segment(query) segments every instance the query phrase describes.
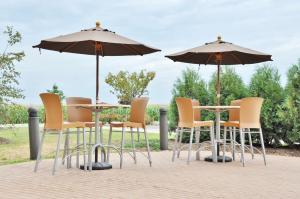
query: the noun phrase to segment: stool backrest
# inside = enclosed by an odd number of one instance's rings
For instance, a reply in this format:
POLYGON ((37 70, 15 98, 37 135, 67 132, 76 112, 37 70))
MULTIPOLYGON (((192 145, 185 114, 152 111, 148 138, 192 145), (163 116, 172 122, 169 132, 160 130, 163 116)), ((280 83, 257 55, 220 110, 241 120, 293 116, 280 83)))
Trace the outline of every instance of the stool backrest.
MULTIPOLYGON (((68 106, 67 108, 68 120, 70 122, 92 122, 92 111, 88 109, 84 108, 72 107, 68 106)), ((78 104, 92 104, 92 100, 90 98, 76 97, 67 97, 66 100, 67 105, 78 104)))
POLYGON ((131 107, 130 116, 129 120, 130 122, 141 123, 145 125, 146 111, 146 109, 149 99, 148 97, 140 97, 138 98, 134 98, 131 102, 131 107))
MULTIPOLYGON (((194 113, 194 120, 196 121, 200 121, 201 119, 201 113, 200 109, 193 109, 194 113)), ((192 101, 192 105, 195 106, 200 106, 200 102, 198 100, 194 99, 192 101)))
POLYGON ((247 97, 249 98, 245 98, 241 99, 240 110, 240 128, 261 128, 260 120, 260 116, 262 104, 264 99, 259 97, 247 97))
MULTIPOLYGON (((238 109, 230 109, 229 112, 229 121, 239 121, 240 119, 240 110, 238 109)), ((231 101, 230 105, 233 106, 240 106, 241 100, 235 100, 231 101)))
POLYGON ((176 97, 176 102, 178 110, 179 116, 179 122, 178 126, 181 127, 193 127, 194 119, 194 115, 193 104, 192 99, 189 98, 179 97, 177 99, 176 97))
POLYGON ((59 95, 54 94, 50 93, 41 93, 40 96, 42 100, 44 106, 45 112, 45 122, 44 129, 47 130, 62 130, 63 128, 63 112, 59 95))

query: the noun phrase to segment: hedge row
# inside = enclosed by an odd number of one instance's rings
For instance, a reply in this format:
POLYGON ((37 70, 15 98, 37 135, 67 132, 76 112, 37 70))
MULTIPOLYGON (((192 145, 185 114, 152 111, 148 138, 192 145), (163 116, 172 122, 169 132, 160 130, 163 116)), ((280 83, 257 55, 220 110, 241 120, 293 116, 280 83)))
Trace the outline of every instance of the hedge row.
MULTIPOLYGON (((0 124, 20 124, 27 123, 28 121, 28 108, 27 106, 14 104, 15 105, 10 105, 6 107, 5 115, 1 115, 0 118, 0 124)), ((108 109, 103 111, 100 115, 100 117, 101 121, 105 122, 114 121, 123 121, 127 119, 128 119, 130 109, 118 108, 114 109, 108 109)), ((148 105, 147 109, 146 122, 149 124, 159 120, 159 105, 148 105)), ((44 121, 44 109, 41 105, 41 107, 38 107, 38 113, 40 121, 42 124, 44 121)), ((66 107, 64 107, 64 118, 67 119, 67 114, 66 107)))

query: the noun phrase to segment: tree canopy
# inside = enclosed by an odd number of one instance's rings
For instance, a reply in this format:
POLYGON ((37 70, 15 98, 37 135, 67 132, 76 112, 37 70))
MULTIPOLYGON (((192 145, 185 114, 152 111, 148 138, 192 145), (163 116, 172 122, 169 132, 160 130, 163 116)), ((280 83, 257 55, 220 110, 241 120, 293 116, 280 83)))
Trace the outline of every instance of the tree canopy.
MULTIPOLYGON (((2 33, 8 37, 6 43, 6 47, 5 45, 4 50, 0 55, 0 103, 6 103, 11 101, 12 99, 23 98, 22 91, 21 89, 17 88, 18 83, 19 85, 18 79, 20 75, 20 73, 16 70, 15 65, 18 62, 22 61, 25 55, 23 51, 15 51, 11 48, 21 42, 22 38, 21 34, 17 31, 14 30, 12 26, 7 26, 5 31, 2 33)), ((3 38, 5 37, 0 37, 3 38)))
MULTIPOLYGON (((206 84, 199 74, 196 70, 191 68, 187 68, 187 69, 183 71, 181 77, 176 80, 173 86, 172 95, 173 95, 170 107, 169 120, 170 118, 170 128, 174 129, 177 124, 178 120, 178 113, 177 109, 176 100, 175 102, 176 97, 186 97, 199 100, 199 102, 203 105, 207 104, 209 100, 209 97, 206 84)), ((204 114, 203 117, 205 117, 204 114)))
POLYGON ((52 89, 48 89, 47 92, 50 93, 56 94, 59 95, 61 100, 64 100, 65 98, 64 92, 58 88, 57 84, 54 84, 52 87, 52 89))
POLYGON ((112 87, 111 93, 117 96, 118 100, 120 104, 130 104, 133 98, 137 97, 141 97, 143 95, 147 95, 148 93, 147 87, 151 81, 155 78, 155 72, 146 72, 145 70, 141 70, 143 71, 130 73, 127 71, 120 71, 119 73, 115 74, 109 73, 105 80, 106 83, 112 87))
MULTIPOLYGON (((232 67, 227 66, 222 69, 220 80, 221 84, 221 104, 228 105, 229 105, 232 100, 239 99, 246 97, 248 95, 248 91, 246 86, 243 82, 242 79, 235 71, 232 67)), ((210 104, 216 104, 216 89, 217 77, 216 72, 212 77, 211 81, 209 83, 210 104)))
POLYGON ((265 144, 269 145, 274 144, 279 144, 283 133, 282 128, 282 122, 279 116, 280 107, 284 99, 284 95, 282 86, 280 84, 280 76, 277 69, 269 65, 263 65, 265 66, 258 67, 256 71, 252 77, 249 87, 249 91, 251 96, 264 98, 264 101, 261 112, 261 121, 265 144))
MULTIPOLYGON (((22 89, 18 88, 19 83, 18 79, 20 74, 15 67, 16 63, 22 61, 25 55, 23 51, 17 51, 13 49, 17 44, 21 42, 22 38, 21 34, 17 31, 14 30, 12 26, 7 26, 3 33, 7 38, 6 42, 4 41, 2 42, 7 44, 2 48, 4 49, 2 53, 0 51, 0 120, 4 123, 11 123, 8 118, 6 108, 7 108, 7 104, 11 103, 13 99, 25 98, 22 93, 22 89)), ((1 39, 5 39, 4 35, 1 39)))

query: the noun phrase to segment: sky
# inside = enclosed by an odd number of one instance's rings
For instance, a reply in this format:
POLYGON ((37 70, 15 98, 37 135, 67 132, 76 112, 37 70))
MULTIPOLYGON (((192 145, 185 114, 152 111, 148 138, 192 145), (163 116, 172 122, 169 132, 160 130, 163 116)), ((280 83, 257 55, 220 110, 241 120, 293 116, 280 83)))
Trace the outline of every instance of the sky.
MULTIPOLYGON (((289 67, 297 62, 300 57, 300 27, 298 23, 300 19, 300 1, 296 0, 202 0, 114 0, 104 1, 84 0, 58 0, 11 0, 7 1, 1 0, 0 7, 0 32, 4 30, 7 25, 11 25, 23 35, 22 43, 14 48, 15 51, 24 50, 26 57, 22 62, 16 64, 17 70, 21 72, 19 87, 24 90, 25 98, 17 102, 28 105, 42 104, 38 94, 44 92, 55 83, 63 90, 66 96, 78 96, 95 98, 95 56, 63 53, 52 51, 33 49, 32 46, 38 44, 40 40, 75 32, 88 28, 94 27, 96 21, 100 21, 102 27, 113 31, 121 35, 162 50, 161 52, 151 54, 143 56, 131 56, 109 57, 100 58, 100 97, 102 102, 117 103, 116 97, 110 93, 111 88, 103 81, 109 72, 116 73, 121 70, 126 70, 132 72, 144 69, 156 72, 156 77, 148 87, 150 103, 157 104, 166 104, 170 102, 174 81, 180 76, 182 71, 188 67, 196 68, 201 76, 207 83, 216 70, 216 66, 200 66, 182 63, 176 63, 164 57, 165 55, 202 45, 207 42, 216 40, 217 36, 221 35, 223 40, 266 53, 271 54, 274 61, 266 63, 278 68, 283 86, 286 82, 286 74, 289 67)), ((248 85, 251 76, 259 65, 248 65, 244 66, 234 66, 235 70, 248 85)), ((0 53, 4 48, 5 38, 0 33, 0 53)))

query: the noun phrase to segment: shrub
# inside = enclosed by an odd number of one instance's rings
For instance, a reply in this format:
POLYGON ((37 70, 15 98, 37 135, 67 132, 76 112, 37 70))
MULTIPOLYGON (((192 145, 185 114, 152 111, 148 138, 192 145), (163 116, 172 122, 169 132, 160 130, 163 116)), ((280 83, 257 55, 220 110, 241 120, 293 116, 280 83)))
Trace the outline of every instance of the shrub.
POLYGON ((182 76, 176 80, 176 81, 173 86, 172 95, 173 95, 172 100, 170 105, 169 122, 170 129, 173 130, 176 128, 178 120, 178 112, 177 108, 176 101, 175 102, 176 97, 187 97, 199 100, 201 104, 205 105, 208 101, 208 96, 207 87, 205 83, 201 78, 199 74, 196 70, 189 68, 188 68, 182 72, 182 76))
POLYGON ((300 61, 299 59, 298 64, 293 65, 289 70, 288 73, 288 81, 286 86, 285 93, 286 97, 279 114, 280 117, 283 122, 284 127, 283 132, 284 133, 283 140, 289 144, 292 144, 296 142, 300 142, 300 91, 299 93, 300 87, 300 61))
POLYGON ((284 136, 283 131, 284 127, 281 119, 279 115, 280 110, 284 99, 283 90, 280 84, 280 76, 277 69, 267 65, 257 68, 255 73, 252 77, 249 87, 249 91, 251 96, 264 98, 264 102, 262 107, 261 116, 261 122, 264 138, 265 144, 268 145, 273 145, 271 144, 279 145, 281 138, 284 136))
MULTIPOLYGON (((27 123, 28 121, 28 107, 23 105, 19 105, 15 104, 16 105, 10 105, 6 107, 6 117, 0 117, 0 124, 20 124, 27 123)), ((130 109, 128 108, 117 108, 113 109, 109 109, 103 110, 100 114, 100 119, 102 122, 119 121, 125 121, 129 119, 129 115, 130 109)), ((146 111, 146 123, 149 124, 155 121, 159 121, 159 105, 148 105, 146 111)), ((43 106, 39 106, 38 108, 37 106, 38 111, 39 121, 40 123, 44 123, 44 108, 43 106)), ((67 108, 65 105, 63 108, 64 119, 67 120, 67 108)))
MULTIPOLYGON (((178 112, 177 108, 176 101, 175 102, 176 97, 186 97, 199 100, 202 105, 208 104, 209 98, 206 83, 202 79, 200 75, 196 70, 189 68, 188 68, 182 72, 182 76, 176 80, 176 81, 173 86, 172 95, 173 95, 172 100, 170 105, 169 118, 169 124, 170 130, 175 130, 176 127, 178 122, 178 112)), ((183 136, 183 142, 185 142, 189 140, 189 133, 184 133, 183 136)), ((203 118, 207 118, 207 113, 203 112, 202 115, 203 118)))
POLYGON ((6 116, 0 119, 0 123, 3 124, 12 124, 27 123, 28 121, 28 116, 27 107, 20 105, 15 104, 11 104, 6 106, 5 111, 6 116))
POLYGON ((147 116, 149 118, 149 122, 151 123, 155 121, 159 121, 159 113, 160 115, 159 111, 160 107, 159 105, 149 105, 146 110, 147 116))

